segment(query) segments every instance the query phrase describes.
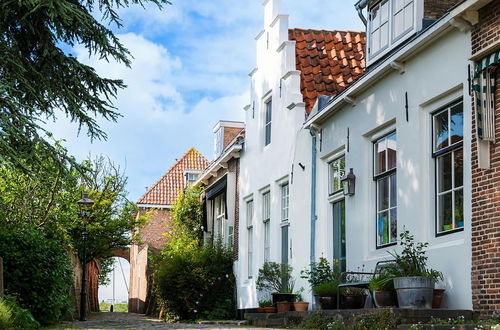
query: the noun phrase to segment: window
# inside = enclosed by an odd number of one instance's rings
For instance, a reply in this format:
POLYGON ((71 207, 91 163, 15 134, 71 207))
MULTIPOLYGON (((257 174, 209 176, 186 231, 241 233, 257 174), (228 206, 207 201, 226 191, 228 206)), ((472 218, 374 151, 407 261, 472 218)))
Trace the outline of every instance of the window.
POLYGON ((415 29, 415 5, 414 0, 385 0, 378 3, 369 9, 369 23, 368 27, 369 45, 368 51, 371 59, 386 49, 396 44, 402 37, 415 29))
POLYGON ((374 54, 387 47, 389 40, 389 1, 384 1, 374 7, 370 13, 370 35, 371 39, 370 44, 370 53, 374 54))
POLYGON ((252 278, 253 276, 253 208, 254 210, 253 204, 253 200, 246 202, 246 210, 247 232, 247 264, 248 278, 252 278))
POLYGON ((267 192, 262 195, 262 201, 263 201, 262 205, 264 229, 264 261, 269 261, 270 259, 270 192, 267 192))
POLYGON ((462 229, 464 225, 463 206, 463 101, 461 100, 440 110, 433 115, 433 155, 435 159, 436 179, 436 216, 437 220, 436 229, 437 234, 439 234, 462 229))
POLYGON ((393 5, 393 39, 397 39, 413 28, 414 18, 414 0, 394 0, 393 5))
POLYGON ((284 222, 288 222, 289 218, 289 184, 287 183, 281 186, 281 213, 281 220, 284 222))
POLYGON ((271 142, 271 130, 272 110, 272 101, 271 99, 265 103, 265 146, 269 145, 271 142))
POLYGON ((214 139, 214 157, 215 159, 222 153, 223 149, 223 127, 220 127, 215 134, 214 139))
POLYGON ((345 175, 345 157, 343 156, 329 163, 329 194, 332 195, 342 190, 341 178, 345 175))
POLYGON ((185 174, 186 184, 188 184, 193 185, 196 181, 197 180, 199 175, 198 173, 194 173, 186 172, 185 174))
POLYGON ((215 218, 214 216, 215 222, 214 228, 215 234, 215 238, 220 240, 224 240, 225 236, 225 226, 225 198, 224 194, 221 194, 214 198, 215 210, 214 208, 215 214, 215 218))
POLYGON ((396 131, 376 141, 374 148, 374 177, 376 185, 376 220, 377 248, 396 243, 397 237, 397 183, 396 178, 397 148, 396 131))

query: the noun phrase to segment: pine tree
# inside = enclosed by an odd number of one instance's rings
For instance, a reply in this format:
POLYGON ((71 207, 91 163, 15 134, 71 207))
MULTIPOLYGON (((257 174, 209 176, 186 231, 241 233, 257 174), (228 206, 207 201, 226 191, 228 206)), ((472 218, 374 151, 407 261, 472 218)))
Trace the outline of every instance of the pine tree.
POLYGON ((78 125, 78 130, 85 129, 90 139, 106 139, 106 133, 100 129, 96 119, 101 118, 115 122, 120 115, 112 102, 116 96, 118 90, 125 87, 123 80, 114 80, 99 76, 92 67, 85 65, 63 49, 70 49, 76 45, 83 45, 89 53, 102 59, 117 61, 130 66, 130 54, 110 29, 111 23, 121 28, 121 21, 116 10, 122 7, 152 3, 161 9, 165 4, 170 4, 170 0, 0 0, 0 162, 4 161, 23 167, 28 164, 50 158, 62 165, 72 158, 55 147, 50 135, 43 127, 46 120, 56 120, 58 115, 65 115, 78 125), (102 13, 102 21, 94 18, 95 13, 102 13))

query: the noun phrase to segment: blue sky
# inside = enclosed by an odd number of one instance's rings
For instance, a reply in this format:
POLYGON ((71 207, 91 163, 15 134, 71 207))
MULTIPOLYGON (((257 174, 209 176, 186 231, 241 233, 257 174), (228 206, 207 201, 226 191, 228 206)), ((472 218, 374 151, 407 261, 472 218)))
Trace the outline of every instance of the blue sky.
MULTIPOLYGON (((76 136, 76 127, 64 118, 48 125, 57 138, 62 138, 72 154, 81 159, 90 154, 104 154, 122 167, 128 177, 129 198, 134 201, 168 169, 174 160, 184 153, 189 147, 195 147, 211 160, 212 156, 212 128, 218 120, 243 120, 243 107, 248 103, 249 73, 254 67, 255 49, 254 38, 262 28, 263 22, 262 0, 241 1, 229 0, 194 1, 190 0, 173 0, 173 4, 160 11, 154 6, 124 8, 119 11, 124 25, 122 29, 114 29, 120 39, 131 52, 134 58, 130 69, 116 63, 109 63, 90 58, 84 49, 78 47, 73 50, 80 60, 94 67, 101 76, 123 79, 128 86, 126 90, 120 91, 115 104, 123 116, 116 124, 97 119, 101 126, 108 133, 108 140, 91 142, 84 133, 76 136)), ((290 27, 325 29, 340 29, 361 30, 363 26, 354 9, 355 1, 335 0, 284 0, 282 13, 290 15, 290 27)))

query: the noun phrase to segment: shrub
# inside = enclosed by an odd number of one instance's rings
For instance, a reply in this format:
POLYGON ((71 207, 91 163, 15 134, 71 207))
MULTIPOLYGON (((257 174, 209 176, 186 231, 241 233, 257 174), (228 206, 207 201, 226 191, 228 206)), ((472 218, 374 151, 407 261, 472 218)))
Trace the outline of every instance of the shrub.
POLYGON ((281 264, 274 262, 265 262, 259 272, 258 278, 256 284, 259 290, 267 291, 271 293, 293 293, 294 284, 294 280, 292 277, 292 267, 287 264, 281 264))
MULTIPOLYGON (((324 314, 320 311, 318 311, 305 318, 299 326, 300 328, 309 329, 329 330, 331 324, 335 324, 337 323, 334 317, 324 314)), ((334 328, 332 329, 336 329, 338 328, 334 328)))
POLYGON ((301 271, 301 278, 307 279, 314 292, 317 286, 321 284, 333 282, 340 283, 341 277, 341 273, 338 261, 337 259, 333 260, 331 265, 326 258, 321 257, 318 262, 312 262, 309 269, 305 269, 301 271))
POLYGON ((4 306, 5 310, 7 310, 11 317, 10 326, 16 329, 37 329, 41 326, 35 319, 29 310, 23 308, 18 305, 14 297, 10 296, 6 296, 4 300, 0 300, 0 328, 10 327, 2 324, 2 305, 4 306))
POLYGON ((56 241, 48 239, 38 232, 32 230, 24 231, 8 231, 0 228, 0 249, 4 262, 4 280, 6 293, 16 297, 20 306, 29 310, 38 321, 43 324, 48 324, 56 322, 71 312, 70 290, 72 283, 72 270, 70 260, 65 246, 56 241))
POLYGON ((13 320, 11 307, 4 300, 0 300, 0 329, 12 328, 13 324, 13 320))
POLYGON ((233 264, 231 251, 220 244, 213 246, 209 245, 189 250, 182 250, 166 251, 160 259, 156 261, 155 284, 158 297, 170 318, 184 320, 193 320, 201 318, 216 319, 233 317, 234 311, 234 286, 235 280, 232 270, 233 264))

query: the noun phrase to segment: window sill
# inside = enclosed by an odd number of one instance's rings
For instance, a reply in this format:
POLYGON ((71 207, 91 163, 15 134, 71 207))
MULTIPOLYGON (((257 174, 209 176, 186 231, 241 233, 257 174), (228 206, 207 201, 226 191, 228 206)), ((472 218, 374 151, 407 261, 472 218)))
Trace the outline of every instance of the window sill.
POLYGON ((390 243, 383 245, 376 246, 376 249, 379 250, 390 247, 397 245, 397 242, 393 242, 395 243, 390 243))
POLYGON ((462 227, 460 228, 454 229, 442 232, 436 232, 435 236, 438 237, 445 236, 447 235, 456 233, 464 231, 464 228, 462 227))

